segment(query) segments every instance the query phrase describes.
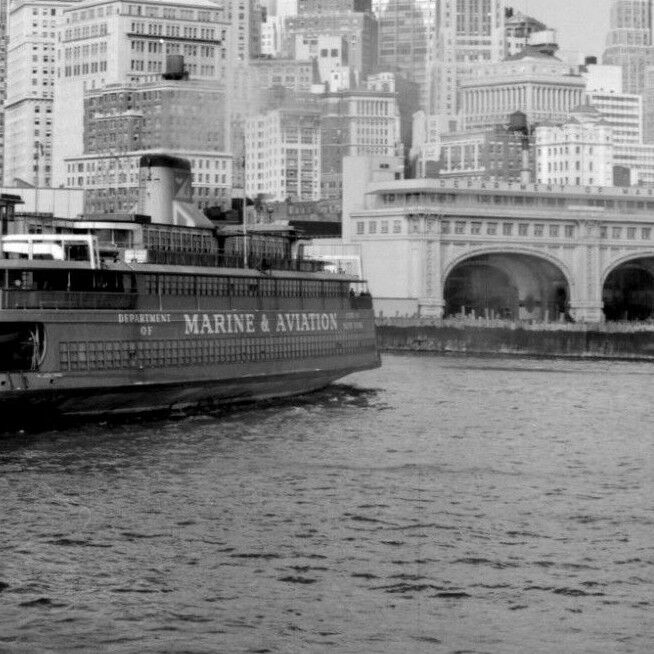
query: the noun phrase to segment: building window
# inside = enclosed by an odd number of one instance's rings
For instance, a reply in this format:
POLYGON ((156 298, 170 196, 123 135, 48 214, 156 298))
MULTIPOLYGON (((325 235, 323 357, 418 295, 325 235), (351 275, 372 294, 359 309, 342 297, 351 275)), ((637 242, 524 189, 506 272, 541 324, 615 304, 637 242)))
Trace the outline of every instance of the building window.
POLYGON ((481 229, 482 223, 480 222, 472 222, 471 225, 471 234, 478 235, 481 233, 481 229))
POLYGON ((402 227, 401 220, 394 220, 393 223, 393 233, 398 234, 396 233, 401 233, 402 229, 402 227))
POLYGON ((606 239, 607 237, 607 227, 600 227, 600 238, 602 239, 606 239))
POLYGON ((357 234, 364 234, 364 222, 362 221, 358 221, 357 224, 357 234))
POLYGON ((388 222, 387 220, 383 220, 382 222, 381 220, 381 233, 384 234, 388 234, 389 230, 388 222))
POLYGON ((574 226, 572 225, 566 225, 565 228, 565 237, 568 238, 572 238, 574 235, 574 226))
POLYGON ((538 237, 542 237, 544 233, 544 225, 540 224, 535 224, 534 227, 534 236, 538 237))
POLYGON ((377 225, 376 221, 370 221, 368 227, 368 233, 371 234, 375 234, 377 225))
POLYGON ((641 231, 641 238, 644 240, 649 240, 651 237, 651 228, 642 228, 641 231))
POLYGON ((487 234, 490 235, 496 235, 497 231, 497 223, 488 223, 487 226, 487 234))
POLYGON ((612 238, 616 239, 620 239, 621 237, 622 228, 620 227, 613 227, 612 230, 612 238))
POLYGON ((455 224, 455 233, 458 234, 464 234, 465 232, 465 222, 461 221, 456 221, 455 224))
POLYGON ((559 237, 559 226, 557 225, 550 225, 549 228, 549 236, 555 238, 559 237))
POLYGON ((628 227, 627 230, 627 238, 631 240, 635 239, 636 237, 636 228, 634 227, 628 227))
POLYGON ((502 232, 504 236, 510 236, 512 235, 513 225, 512 223, 503 223, 502 228, 502 232))
POLYGON ((518 227, 518 230, 519 236, 528 236, 528 231, 529 225, 526 223, 520 223, 518 227))
POLYGON ((450 232, 450 222, 448 221, 442 221, 441 226, 441 233, 444 234, 449 234, 450 232))

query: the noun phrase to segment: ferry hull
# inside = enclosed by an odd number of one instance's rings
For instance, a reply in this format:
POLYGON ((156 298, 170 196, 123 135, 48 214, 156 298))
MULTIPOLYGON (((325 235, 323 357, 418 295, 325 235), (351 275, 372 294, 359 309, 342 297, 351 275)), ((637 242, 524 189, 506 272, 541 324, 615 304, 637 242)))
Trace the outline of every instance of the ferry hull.
POLYGON ((358 371, 378 367, 379 361, 376 356, 366 361, 358 361, 344 367, 324 369, 310 369, 274 374, 248 375, 223 379, 142 383, 136 382, 107 386, 50 389, 46 388, 28 388, 8 390, 0 394, 0 409, 5 417, 5 423, 9 428, 32 422, 43 422, 54 417, 85 417, 138 414, 160 411, 170 411, 204 406, 209 407, 305 394, 320 389, 341 378, 358 371))

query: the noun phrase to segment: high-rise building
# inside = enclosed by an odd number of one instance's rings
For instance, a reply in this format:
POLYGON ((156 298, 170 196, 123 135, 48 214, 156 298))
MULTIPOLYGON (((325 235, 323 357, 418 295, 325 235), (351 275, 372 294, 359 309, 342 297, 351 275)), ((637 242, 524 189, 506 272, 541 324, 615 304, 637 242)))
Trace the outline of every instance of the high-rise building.
POLYGON ((600 112, 604 120, 612 129, 612 138, 616 146, 630 146, 642 143, 643 123, 642 97, 636 94, 618 93, 607 91, 587 91, 585 95, 587 103, 591 105, 600 112))
POLYGON ((386 0, 386 2, 377 2, 375 8, 379 21, 378 42, 378 65, 380 70, 397 72, 405 78, 418 84, 420 97, 420 107, 427 108, 429 95, 429 71, 430 52, 433 44, 437 21, 438 6, 441 0, 414 0, 410 2, 403 0, 386 0))
POLYGON ((175 79, 161 79, 155 82, 117 84, 86 92, 84 100, 84 155, 66 159, 67 186, 85 188, 85 210, 90 213, 125 212, 133 209, 138 199, 138 169, 140 156, 161 151, 189 159, 192 163, 193 180, 192 195, 197 206, 228 206, 231 198, 231 156, 226 152, 227 136, 224 86, 216 82, 175 79))
POLYGON ((298 105, 268 112, 247 119, 245 126, 245 191, 250 198, 261 194, 268 200, 320 200, 320 152, 321 138, 319 109, 298 105))
POLYGON ((362 88, 334 93, 327 93, 320 98, 322 143, 321 160, 321 188, 322 198, 339 199, 342 193, 343 158, 347 156, 372 155, 377 156, 393 156, 401 149, 400 116, 395 92, 377 90, 372 82, 370 88, 362 88))
POLYGON ((290 16, 295 16, 297 13, 297 0, 261 0, 261 54, 269 56, 281 56, 284 44, 284 39, 285 19, 290 16))
POLYGON ((235 62, 244 62, 261 55, 261 9, 257 0, 213 0, 216 5, 221 6, 226 3, 229 11, 228 16, 230 23, 229 47, 231 52, 230 61, 235 62))
POLYGON ((430 90, 429 95, 430 113, 451 116, 456 115, 459 108, 457 102, 457 89, 462 76, 484 64, 501 62, 505 55, 505 19, 504 0, 459 0, 455 3, 445 0, 436 0, 436 29, 430 52, 429 79, 430 90))
POLYGON ((6 94, 4 106, 4 178, 6 186, 24 183, 36 186, 50 186, 52 178, 53 102, 56 78, 55 48, 58 23, 63 11, 72 3, 55 0, 14 0, 9 7, 7 20, 8 38, 6 56, 6 94))
POLYGON ((348 43, 348 58, 350 67, 359 77, 364 77, 375 69, 377 62, 378 31, 376 18, 370 13, 347 11, 330 12, 310 14, 305 13, 286 18, 284 31, 285 35, 284 50, 289 57, 302 58, 297 54, 296 47, 298 43, 308 46, 315 45, 320 37, 341 37, 348 43))
POLYGON ((650 144, 654 144, 654 66, 648 66, 646 69, 645 80, 645 84, 642 97, 643 101, 643 142, 650 144))
POLYGON ((318 13, 351 11, 358 12, 372 12, 372 7, 371 0, 297 0, 297 11, 298 15, 305 14, 318 14, 318 13))
POLYGON ((611 6, 610 19, 610 28, 606 41, 606 48, 602 59, 605 64, 622 66, 623 72, 624 92, 634 94, 639 94, 643 92, 645 81, 645 70, 648 65, 654 64, 654 49, 652 45, 652 0, 614 0, 611 6))
POLYGON ((0 0, 0 180, 3 180, 3 171, 4 133, 4 104, 6 97, 6 72, 7 50, 7 14, 8 4, 7 0, 0 0))
POLYGON ((168 55, 182 55, 189 78, 200 80, 224 80, 228 61, 227 37, 229 21, 223 6, 207 0, 164 0, 147 4, 136 4, 120 0, 83 0, 64 9, 57 48, 57 65, 58 75, 54 96, 53 180, 55 185, 66 183, 67 175, 66 159, 83 155, 83 131, 84 89, 100 88, 112 83, 155 81, 163 74, 168 55))

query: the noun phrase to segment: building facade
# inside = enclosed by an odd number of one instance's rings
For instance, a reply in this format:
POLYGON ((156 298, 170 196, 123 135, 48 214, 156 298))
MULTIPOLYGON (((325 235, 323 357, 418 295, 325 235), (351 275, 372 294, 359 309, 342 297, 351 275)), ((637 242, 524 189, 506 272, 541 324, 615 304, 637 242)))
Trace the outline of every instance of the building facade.
POLYGON ((427 108, 429 96, 429 70, 430 52, 433 45, 436 26, 436 3, 431 0, 415 0, 409 3, 402 0, 388 0, 377 3, 376 8, 379 24, 379 34, 378 63, 380 70, 396 71, 406 79, 419 85, 420 108, 427 108))
POLYGON ((436 27, 435 36, 431 43, 429 69, 429 109, 432 114, 455 116, 459 110, 457 90, 463 76, 483 65, 502 61, 505 56, 505 9, 503 0, 459 0, 455 3, 443 0, 436 3, 436 27))
POLYGON ((584 105, 571 112, 570 118, 562 125, 542 125, 535 128, 536 166, 536 182, 548 185, 613 187, 614 146, 612 128, 602 117, 599 111, 588 105, 584 105))
POLYGON ((66 159, 83 155, 82 123, 84 90, 98 88, 111 83, 157 80, 165 70, 167 55, 182 55, 191 79, 225 81, 229 52, 227 39, 230 23, 224 6, 207 0, 185 0, 128 2, 124 0, 84 0, 63 10, 57 52, 57 80, 54 97, 54 121, 57 126, 53 142, 53 179, 55 184, 65 183, 67 176, 66 159))
POLYGON ((654 258, 654 189, 579 187, 550 188, 541 184, 492 183, 451 180, 380 180, 363 183, 362 162, 345 162, 347 183, 344 189, 343 230, 345 242, 360 245, 364 272, 375 300, 375 311, 387 315, 466 315, 541 320, 561 320, 564 316, 577 321, 599 322, 604 319, 615 273, 649 265, 641 261, 654 258))
POLYGON ((636 145, 642 143, 643 125, 643 119, 642 96, 633 94, 596 91, 590 91, 585 94, 587 102, 600 112, 605 121, 612 129, 614 143, 618 146, 636 145))
MULTIPOLYGON (((440 138, 441 146, 437 174, 429 175, 444 178, 462 178, 483 181, 520 181, 524 166, 522 136, 508 131, 500 126, 469 132, 445 133, 440 138)), ((527 153, 526 169, 531 178, 534 168, 534 151, 532 146, 527 153)))
MULTIPOLYGON (((84 212, 90 214, 129 213, 137 212, 140 186, 139 181, 140 160, 143 155, 170 154, 169 150, 142 150, 122 153, 109 153, 87 154, 66 159, 66 187, 85 190, 84 212)), ((231 156, 213 151, 190 151, 176 150, 174 155, 190 160, 193 180, 192 187, 192 201, 198 207, 226 206, 232 185, 231 174, 231 156)))
MULTIPOLYGON (((7 47, 8 33, 7 29, 8 11, 8 0, 0 0, 0 153, 4 153, 4 105, 6 97, 6 83, 7 47)), ((0 181, 3 180, 4 158, 0 155, 0 181)))
POLYGON ((570 71, 570 66, 551 56, 526 48, 517 55, 499 63, 475 66, 460 82, 460 129, 465 131, 507 124, 509 115, 517 111, 525 113, 529 124, 546 121, 563 122, 570 110, 582 103, 585 86, 584 78, 570 71))
POLYGON ((51 186, 52 178, 53 107, 56 76, 55 48, 58 24, 63 12, 71 3, 54 0, 14 0, 9 6, 7 21, 9 34, 6 55, 6 95, 4 109, 4 151, 3 156, 5 185, 25 183, 37 186, 51 186))
POLYGON ((282 108, 246 119, 245 127, 245 190, 248 197, 262 196, 271 201, 298 200, 320 200, 321 146, 320 113, 316 108, 296 106, 292 108, 282 108))
POLYGON ((360 76, 365 76, 374 70, 377 64, 378 30, 377 22, 374 16, 368 12, 350 11, 328 11, 319 13, 302 13, 295 16, 290 16, 285 19, 284 36, 284 51, 287 56, 299 59, 303 58, 296 49, 298 44, 305 46, 315 45, 319 37, 342 37, 347 44, 349 66, 360 76))
POLYGON ((340 199, 342 191, 343 171, 342 165, 344 156, 370 155, 375 156, 394 156, 397 152, 401 137, 400 126, 400 115, 395 93, 371 90, 365 88, 335 93, 328 93, 320 97, 321 115, 321 197, 325 199, 340 199))
POLYGON ((607 36, 603 59, 604 64, 621 66, 623 71, 624 92, 631 94, 641 94, 644 88, 646 67, 654 63, 654 49, 652 45, 652 0, 613 0, 610 12, 610 30, 607 36))

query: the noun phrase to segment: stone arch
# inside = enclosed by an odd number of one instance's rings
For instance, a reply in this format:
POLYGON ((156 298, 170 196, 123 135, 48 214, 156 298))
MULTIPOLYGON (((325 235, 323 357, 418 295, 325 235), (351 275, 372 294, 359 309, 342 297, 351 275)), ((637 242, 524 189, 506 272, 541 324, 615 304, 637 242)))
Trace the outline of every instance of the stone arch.
POLYGON ((606 320, 651 320, 654 315, 654 250, 649 249, 639 252, 630 252, 613 260, 605 267, 600 278, 603 310, 606 320))
POLYGON ((603 288, 610 274, 615 270, 621 266, 632 261, 635 261, 639 259, 654 258, 654 249, 649 249, 636 252, 632 251, 616 259, 614 259, 603 269, 600 279, 600 288, 603 288))
POLYGON ((568 315, 574 300, 572 278, 568 266, 557 257, 546 252, 521 247, 489 246, 473 249, 455 257, 444 266, 442 278, 442 295, 444 309, 447 315, 459 314, 459 309, 466 314, 478 315, 482 312, 486 315, 513 318, 544 320, 555 319, 564 314, 568 315))
POLYGON ((489 246, 485 246, 469 250, 449 261, 443 270, 442 275, 442 279, 443 287, 447 278, 455 267, 468 259, 488 254, 507 254, 505 255, 518 254, 543 259, 558 268, 564 276, 567 282, 571 295, 574 295, 575 283, 574 277, 568 265, 560 259, 547 252, 531 248, 525 247, 489 246))

